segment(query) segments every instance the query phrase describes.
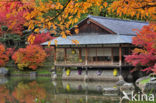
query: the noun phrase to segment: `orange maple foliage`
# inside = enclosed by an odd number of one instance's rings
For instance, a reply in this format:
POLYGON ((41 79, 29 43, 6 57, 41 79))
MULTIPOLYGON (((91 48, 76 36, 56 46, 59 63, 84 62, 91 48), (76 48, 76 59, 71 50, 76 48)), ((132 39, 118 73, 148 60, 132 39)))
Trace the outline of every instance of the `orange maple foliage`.
POLYGON ((149 21, 153 21, 156 20, 156 1, 154 0, 118 0, 114 1, 111 5, 109 9, 108 7, 109 12, 114 12, 120 16, 123 15, 127 15, 132 17, 136 17, 138 19, 145 19, 149 21))
MULTIPOLYGON (((30 8, 26 8, 31 5, 27 4, 23 4, 23 2, 18 0, 2 0, 4 1, 0 1, 0 27, 3 26, 7 26, 8 28, 7 32, 11 33, 10 32, 16 33, 21 35, 22 34, 22 30, 24 30, 23 26, 25 25, 22 25, 26 22, 26 18, 25 20, 24 15, 28 13, 30 10, 30 8)), ((1 30, 2 34, 4 33, 1 30)))
POLYGON ((38 66, 42 66, 42 64, 45 60, 47 55, 46 54, 46 53, 41 46, 35 45, 29 45, 25 48, 21 48, 13 54, 12 58, 15 62, 16 63, 17 63, 19 69, 23 70, 25 67, 33 70, 36 70, 38 66))
POLYGON ((9 60, 9 56, 7 55, 6 50, 4 45, 0 44, 0 68, 1 66, 5 66, 5 65, 8 61, 9 60))
POLYGON ((27 83, 29 84, 19 83, 15 89, 12 94, 15 99, 19 101, 21 103, 36 103, 35 99, 41 100, 40 101, 45 99, 46 97, 46 90, 39 85, 36 81, 32 81, 34 82, 27 83))
MULTIPOLYGON (((87 0, 83 1, 79 0, 66 0, 68 1, 64 4, 61 3, 60 0, 55 1, 49 0, 47 2, 43 2, 40 0, 40 2, 38 4, 39 6, 34 7, 33 11, 27 14, 25 17, 28 22, 24 24, 29 27, 30 30, 36 29, 33 31, 38 32, 42 29, 47 29, 53 34, 58 34, 64 38, 66 38, 67 35, 71 35, 69 28, 79 21, 82 14, 88 13, 89 8, 90 8, 96 5, 99 9, 100 10, 104 7, 103 5, 107 6, 106 5, 106 3, 102 0, 87 0), (50 15, 48 14, 49 12, 54 13, 50 15), (37 27, 39 28, 35 28, 35 25, 39 26, 37 27), (46 15, 47 13, 48 15, 46 15)), ((78 29, 75 29, 75 32, 78 33, 78 29)))

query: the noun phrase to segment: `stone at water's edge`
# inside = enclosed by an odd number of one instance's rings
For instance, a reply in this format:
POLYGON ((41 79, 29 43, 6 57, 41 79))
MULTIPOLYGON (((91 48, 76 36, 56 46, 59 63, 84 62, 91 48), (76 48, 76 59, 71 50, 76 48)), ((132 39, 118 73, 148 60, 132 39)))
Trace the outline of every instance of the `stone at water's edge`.
POLYGON ((0 67, 0 76, 5 76, 9 74, 9 70, 8 69, 4 67, 0 67))
POLYGON ((126 92, 132 91, 136 90, 135 89, 134 85, 131 83, 125 83, 124 85, 120 87, 120 88, 121 93, 123 91, 128 91, 126 92))
POLYGON ((119 90, 116 88, 103 88, 103 95, 118 95, 119 94, 119 90))
POLYGON ((140 78, 136 81, 136 85, 140 88, 142 92, 156 92, 156 78, 154 77, 147 76, 145 77, 140 78), (147 79, 151 79, 149 81, 145 83, 142 83, 140 82, 147 79))
POLYGON ((57 74, 54 72, 52 72, 51 77, 54 81, 55 80, 57 79, 57 74))
POLYGON ((116 82, 116 85, 119 86, 123 86, 126 82, 123 80, 118 80, 120 81, 116 82))
POLYGON ((122 76, 120 74, 119 79, 118 83, 117 81, 116 84, 117 86, 120 91, 120 92, 124 92, 123 91, 127 93, 127 94, 132 93, 130 92, 135 90, 135 89, 134 85, 132 83, 128 83, 125 81, 124 80, 122 76))

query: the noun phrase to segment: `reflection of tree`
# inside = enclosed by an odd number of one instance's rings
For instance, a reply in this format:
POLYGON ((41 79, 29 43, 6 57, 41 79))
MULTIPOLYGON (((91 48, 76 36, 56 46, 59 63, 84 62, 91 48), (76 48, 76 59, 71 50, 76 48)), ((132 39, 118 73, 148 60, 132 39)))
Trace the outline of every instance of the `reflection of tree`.
POLYGON ((25 84, 22 82, 17 85, 17 87, 15 87, 15 89, 12 94, 15 99, 16 99, 21 103, 35 103, 35 101, 36 97, 39 101, 42 100, 46 99, 46 90, 43 88, 38 84, 36 83, 38 82, 35 81, 25 84))
POLYGON ((5 85, 0 85, 0 103, 6 103, 6 100, 9 101, 13 100, 12 99, 10 95, 9 96, 9 91, 6 87, 5 85))

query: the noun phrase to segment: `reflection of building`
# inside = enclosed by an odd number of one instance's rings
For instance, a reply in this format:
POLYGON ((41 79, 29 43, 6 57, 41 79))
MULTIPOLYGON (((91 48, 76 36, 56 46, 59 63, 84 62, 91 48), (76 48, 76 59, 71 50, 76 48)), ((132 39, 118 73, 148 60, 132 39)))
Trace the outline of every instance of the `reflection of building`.
MULTIPOLYGON (((55 94, 55 100, 60 100, 59 103, 60 101, 63 103, 64 103, 64 99, 66 99, 69 101, 66 103, 72 103, 70 102, 77 103, 77 102, 75 101, 82 100, 84 101, 82 102, 79 101, 78 103, 96 103, 94 102, 101 103, 115 103, 119 102, 120 96, 118 91, 114 92, 110 94, 106 94, 103 92, 103 88, 113 88, 115 84, 116 83, 110 82, 90 82, 74 81, 62 81, 62 85, 60 87, 56 86, 56 90, 58 90, 59 91, 55 91, 54 96, 55 94), (62 97, 63 100, 61 101, 61 99, 62 97)), ((51 89, 54 90, 54 89, 55 88, 51 89)))
MULTIPOLYGON (((145 25, 148 23, 135 21, 130 21, 117 19, 109 18, 94 16, 88 16, 88 17, 76 25, 78 25, 79 33, 77 36, 75 32, 75 27, 71 28, 70 30, 73 35, 74 36, 69 36, 65 39, 61 37, 55 38, 57 39, 54 40, 58 40, 57 49, 54 42, 55 41, 51 41, 51 46, 55 46, 55 48, 54 63, 56 67, 63 67, 68 68, 70 67, 85 68, 89 70, 89 68, 100 68, 122 68, 130 66, 124 62, 124 55, 127 55, 131 53, 131 50, 135 47, 131 44, 132 40, 132 37, 134 37, 136 33, 131 29, 140 29, 145 25), (77 45, 73 44, 71 40, 77 40, 79 41, 79 45, 77 45)), ((41 45, 48 45, 48 42, 46 42, 41 45)), ((95 75, 95 70, 92 74, 94 73, 95 75)))

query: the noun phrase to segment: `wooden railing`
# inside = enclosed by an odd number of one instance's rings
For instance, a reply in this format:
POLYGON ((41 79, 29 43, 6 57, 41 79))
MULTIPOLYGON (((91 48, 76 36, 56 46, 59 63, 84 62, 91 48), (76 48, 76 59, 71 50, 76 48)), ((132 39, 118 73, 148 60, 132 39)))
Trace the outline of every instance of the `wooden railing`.
MULTIPOLYGON (((111 67, 112 66, 116 66, 116 67, 120 66, 120 63, 118 62, 87 62, 89 61, 85 62, 84 61, 82 62, 73 62, 65 61, 67 62, 63 61, 59 61, 58 63, 58 61, 54 64, 57 66, 91 66, 95 67, 93 66, 99 67, 103 67, 107 66, 111 67)), ((122 65, 127 65, 124 63, 122 63, 122 65)))

